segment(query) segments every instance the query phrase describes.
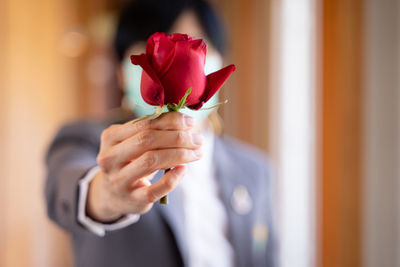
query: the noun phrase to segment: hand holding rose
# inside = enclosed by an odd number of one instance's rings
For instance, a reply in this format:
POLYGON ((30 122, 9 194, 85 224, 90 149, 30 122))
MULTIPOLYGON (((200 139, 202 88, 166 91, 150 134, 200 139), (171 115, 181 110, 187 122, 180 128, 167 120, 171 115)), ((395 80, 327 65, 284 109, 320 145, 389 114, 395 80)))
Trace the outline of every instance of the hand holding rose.
POLYGON ((162 199, 161 203, 167 203, 166 195, 176 187, 185 175, 185 168, 182 164, 201 159, 201 151, 202 137, 190 131, 193 127, 195 122, 192 118, 177 112, 166 113, 158 117, 166 106, 172 112, 186 107, 196 110, 200 109, 218 90, 235 69, 234 64, 205 76, 204 69, 207 46, 201 39, 195 40, 185 34, 175 34, 155 33, 147 41, 145 54, 130 56, 133 64, 140 65, 143 69, 141 80, 141 95, 146 103, 158 107, 153 115, 120 125, 113 125, 104 131, 101 138, 101 145, 98 157, 98 164, 101 170, 92 181, 89 190, 87 205, 87 213, 96 220, 105 222, 117 219, 122 215, 131 213, 140 214, 149 211, 155 201, 162 199), (153 184, 149 183, 156 171, 162 169, 166 170, 172 168, 159 181, 153 184))
MULTIPOLYGON (((166 106, 169 111, 177 111, 186 107, 195 110, 199 110, 219 89, 230 75, 235 69, 235 65, 230 65, 206 76, 204 70, 207 50, 207 46, 202 39, 195 40, 186 34, 178 34, 167 35, 164 33, 154 33, 147 41, 145 54, 131 56, 131 64, 140 65, 143 69, 141 80, 141 94, 144 101, 150 105, 159 106, 155 110, 154 114, 140 118, 138 121, 157 118, 166 106)), ((160 200, 161 204, 168 204, 167 195, 160 200)))
POLYGON ((101 170, 91 182, 86 208, 89 215, 96 220, 103 222, 113 221, 126 213, 142 214, 150 210, 154 202, 170 192, 176 187, 185 175, 185 168, 182 164, 201 159, 201 153, 202 135, 190 132, 194 125, 194 119, 177 112, 162 114, 158 119, 141 121, 134 124, 130 122, 120 125, 112 125, 104 131, 101 137, 101 147, 98 156, 98 164, 101 170), (175 166, 177 166, 167 173, 157 182, 151 185, 150 181, 157 170, 171 168, 175 166))

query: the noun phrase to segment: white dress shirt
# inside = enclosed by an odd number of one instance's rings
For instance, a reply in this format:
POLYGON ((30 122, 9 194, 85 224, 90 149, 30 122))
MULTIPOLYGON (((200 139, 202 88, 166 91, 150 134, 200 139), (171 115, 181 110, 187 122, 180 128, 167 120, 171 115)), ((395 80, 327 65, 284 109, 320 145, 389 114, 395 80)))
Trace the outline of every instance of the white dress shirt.
MULTIPOLYGON (((189 267, 205 267, 209 266, 228 267, 234 266, 234 252, 228 236, 228 220, 227 213, 220 197, 218 184, 216 180, 212 158, 214 146, 214 136, 212 132, 204 132, 203 157, 198 161, 187 164, 188 169, 185 177, 181 183, 176 189, 178 194, 182 194, 185 234, 187 238, 189 267)), ((104 236, 107 231, 111 231, 123 228, 138 221, 141 217, 136 214, 129 214, 117 222, 112 224, 103 224, 95 221, 86 215, 85 208, 89 184, 99 170, 99 167, 93 167, 88 173, 80 182, 79 188, 78 219, 81 224, 94 233, 100 236, 104 236)))

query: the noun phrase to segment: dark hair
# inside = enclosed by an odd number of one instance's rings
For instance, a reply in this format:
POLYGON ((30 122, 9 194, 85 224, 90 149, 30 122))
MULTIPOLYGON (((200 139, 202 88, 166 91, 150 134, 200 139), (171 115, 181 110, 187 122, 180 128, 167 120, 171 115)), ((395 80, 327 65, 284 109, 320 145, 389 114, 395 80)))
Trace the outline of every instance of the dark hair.
POLYGON ((119 60, 122 60, 127 50, 135 43, 139 41, 146 41, 150 35, 156 32, 169 32, 175 21, 184 10, 191 10, 195 13, 201 24, 206 35, 214 47, 223 55, 225 51, 225 34, 223 25, 216 12, 206 0, 131 0, 122 11, 117 28, 114 42, 114 46, 119 60))

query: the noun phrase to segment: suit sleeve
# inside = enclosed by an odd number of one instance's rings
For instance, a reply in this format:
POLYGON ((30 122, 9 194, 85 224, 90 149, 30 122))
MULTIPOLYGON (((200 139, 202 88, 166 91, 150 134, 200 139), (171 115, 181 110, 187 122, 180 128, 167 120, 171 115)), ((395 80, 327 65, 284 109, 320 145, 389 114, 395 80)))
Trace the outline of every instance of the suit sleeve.
POLYGON ((79 223, 77 219, 77 211, 79 188, 79 182, 87 173, 92 168, 96 165, 96 158, 99 150, 100 136, 102 129, 97 125, 92 125, 89 123, 82 122, 65 126, 60 130, 51 144, 47 153, 46 158, 47 177, 45 184, 45 194, 48 217, 61 227, 72 233, 85 230, 79 223))
POLYGON ((116 221, 111 223, 105 223, 99 222, 89 217, 86 213, 86 203, 90 181, 94 178, 95 174, 101 169, 97 166, 93 167, 79 183, 79 195, 77 200, 78 204, 78 210, 77 212, 78 222, 93 233, 101 237, 105 236, 106 231, 113 231, 117 230, 122 229, 138 221, 141 215, 137 214, 128 214, 116 221))

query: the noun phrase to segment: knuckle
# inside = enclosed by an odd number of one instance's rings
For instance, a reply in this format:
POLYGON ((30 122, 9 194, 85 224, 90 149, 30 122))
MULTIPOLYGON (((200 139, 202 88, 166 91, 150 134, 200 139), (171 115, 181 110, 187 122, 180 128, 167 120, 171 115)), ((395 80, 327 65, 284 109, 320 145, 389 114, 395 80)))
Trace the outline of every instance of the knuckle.
POLYGON ((107 141, 108 135, 107 130, 108 129, 104 130, 103 131, 101 134, 101 143, 105 143, 107 141))
POLYGON ((183 128, 183 114, 182 114, 178 112, 170 112, 172 113, 167 113, 164 118, 166 126, 171 129, 179 129, 183 128))
POLYGON ((155 120, 153 119, 149 120, 144 121, 144 128, 147 129, 151 129, 153 127, 154 123, 155 120))
POLYGON ((138 134, 137 139, 137 141, 138 145, 143 146, 149 146, 152 142, 153 140, 151 132, 150 133, 149 129, 138 134))
POLYGON ((101 139, 102 141, 106 141, 110 139, 114 136, 116 131, 117 131, 118 126, 116 125, 112 125, 110 126, 103 131, 101 135, 101 139))
POLYGON ((152 203, 157 201, 158 198, 157 197, 153 191, 154 190, 147 190, 146 193, 146 197, 147 201, 152 203))
POLYGON ((141 125, 141 122, 138 122, 131 124, 131 127, 133 131, 133 132, 137 132, 141 131, 142 128, 141 127, 142 123, 141 125))
POLYGON ((144 120, 139 122, 138 122, 134 124, 134 127, 136 131, 141 131, 147 129, 151 127, 152 120, 144 120))
POLYGON ((173 121, 176 128, 184 128, 184 115, 180 113, 176 113, 173 121))
POLYGON ((154 152, 148 151, 143 156, 143 166, 147 169, 153 169, 156 165, 158 160, 157 156, 154 152))
POLYGON ((164 183, 163 183, 166 189, 166 190, 170 191, 174 189, 176 186, 177 181, 176 177, 170 176, 172 177, 168 177, 170 178, 164 180, 164 183))
POLYGON ((176 152, 178 160, 182 162, 186 161, 188 158, 188 154, 186 149, 178 149, 176 152))
POLYGON ((106 153, 102 152, 103 153, 99 153, 97 157, 97 162, 100 167, 107 172, 109 169, 110 164, 112 160, 112 155, 111 157, 110 153, 106 153))
POLYGON ((116 124, 113 124, 109 126, 108 129, 112 132, 114 132, 119 129, 120 125, 116 124))
POLYGON ((178 131, 176 137, 176 141, 178 145, 182 145, 186 144, 187 136, 187 134, 186 133, 182 131, 178 131))

